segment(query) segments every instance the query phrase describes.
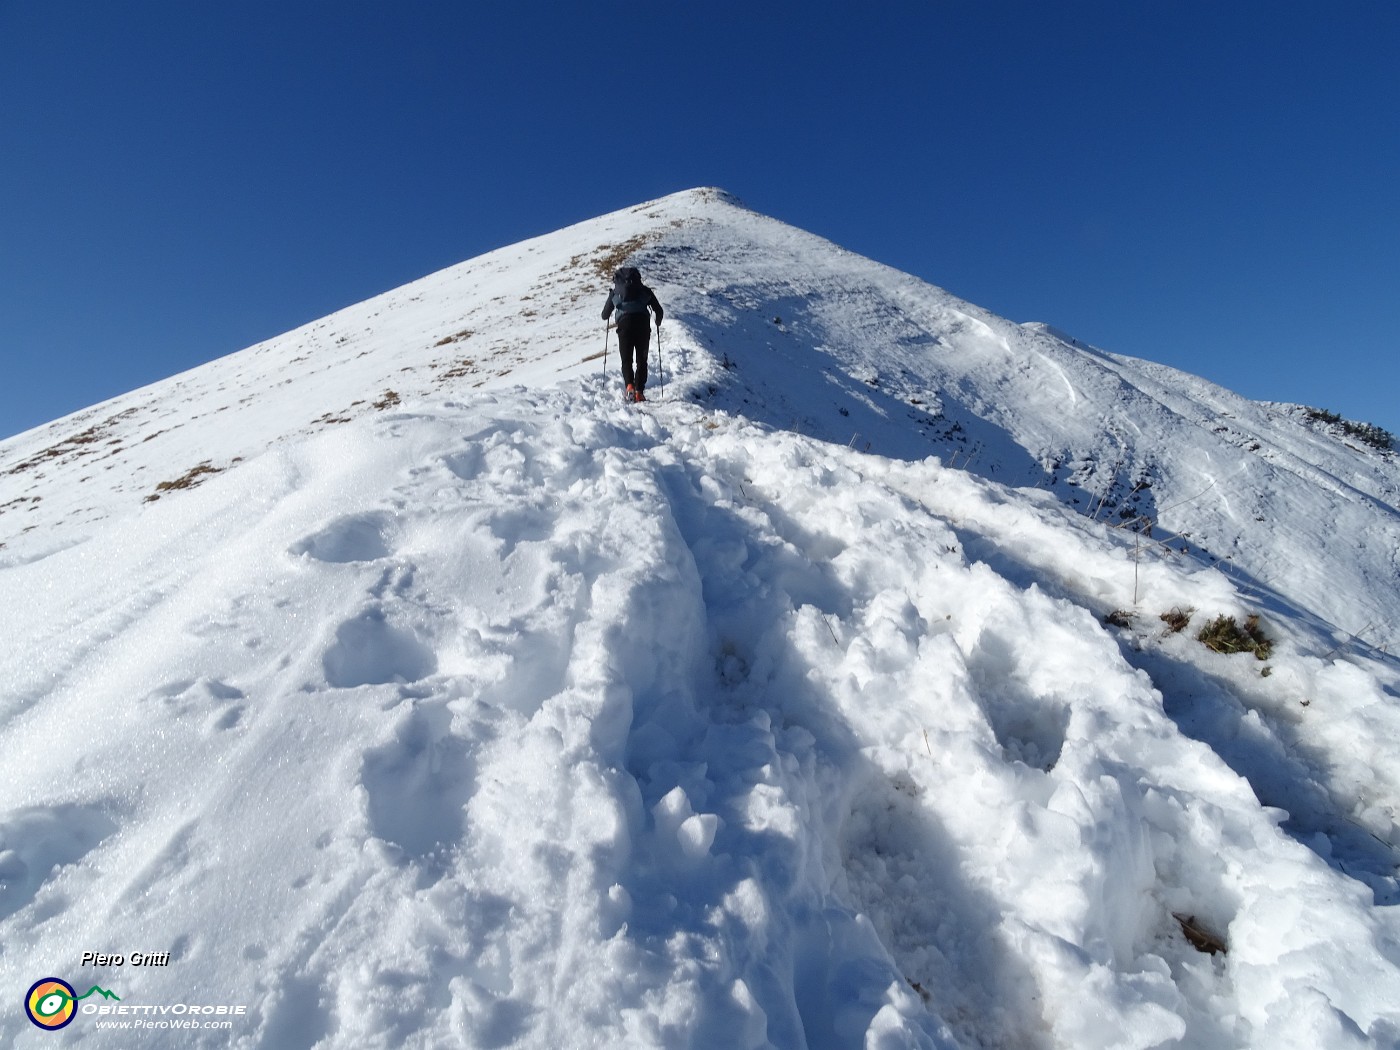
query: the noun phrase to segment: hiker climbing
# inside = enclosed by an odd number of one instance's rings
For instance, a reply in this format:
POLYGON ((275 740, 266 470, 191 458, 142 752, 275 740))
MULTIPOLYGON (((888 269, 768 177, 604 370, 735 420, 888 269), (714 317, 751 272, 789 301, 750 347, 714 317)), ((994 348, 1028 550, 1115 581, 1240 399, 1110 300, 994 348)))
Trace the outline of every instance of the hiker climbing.
POLYGON ((617 317, 616 321, 623 378, 626 385, 626 401, 645 401, 644 390, 648 376, 648 356, 650 337, 650 320, 647 309, 654 311, 658 335, 663 316, 663 310, 653 291, 642 282, 638 268, 629 266, 617 270, 614 279, 614 287, 603 306, 602 317, 606 322, 616 309, 617 317))

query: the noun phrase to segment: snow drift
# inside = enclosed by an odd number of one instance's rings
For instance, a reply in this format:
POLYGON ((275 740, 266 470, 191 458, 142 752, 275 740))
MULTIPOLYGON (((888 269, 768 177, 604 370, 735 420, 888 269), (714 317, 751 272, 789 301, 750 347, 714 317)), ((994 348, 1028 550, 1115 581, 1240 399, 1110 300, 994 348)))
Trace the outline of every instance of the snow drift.
POLYGON ((222 360, 0 444, 0 984, 6 1045, 310 1047, 1391 1047, 1400 1045, 1397 786, 1397 467, 1393 453, 1350 445, 1291 406, 1260 405, 1165 367, 1088 348, 1042 325, 1016 325, 704 189, 669 197, 483 256, 222 360), (621 406, 598 315, 612 266, 636 262, 668 309, 655 402, 621 406), (80 999, 68 1027, 45 1033, 24 1016, 25 989, 49 976, 120 995, 80 999), (1224 656, 1196 639, 1204 625, 1255 618, 1269 649, 1224 656), (82 963, 85 951, 123 955, 122 964, 82 963))

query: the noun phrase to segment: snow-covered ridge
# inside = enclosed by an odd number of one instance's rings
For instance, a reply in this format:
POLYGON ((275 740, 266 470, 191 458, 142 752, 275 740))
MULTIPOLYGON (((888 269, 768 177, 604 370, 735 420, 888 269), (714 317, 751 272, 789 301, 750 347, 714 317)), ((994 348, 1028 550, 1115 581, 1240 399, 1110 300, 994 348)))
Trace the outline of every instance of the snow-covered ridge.
MULTIPOLYGON (((0 984, 21 991, 46 974, 113 988, 126 1004, 242 1003, 231 1031, 143 1031, 141 1046, 1249 1047, 1396 1046, 1400 1038, 1397 731, 1395 460, 1171 369, 1085 347, 1043 326, 1015 324, 703 189, 642 205, 474 259, 266 343, 0 445, 0 776, 0 984), (654 402, 622 407, 598 312, 614 265, 638 263, 668 309, 654 402), (1211 653, 1194 636, 1210 618, 1255 614, 1274 646, 1267 660, 1211 653), (83 951, 170 952, 169 967, 80 968, 83 951)), ((86 1014, 53 1035, 13 1009, 0 1015, 6 1045, 133 1045, 86 1014)))
MULTIPOLYGON (((0 506, 0 562, 26 556, 14 532, 32 527, 53 545, 99 510, 65 498, 41 508, 33 497, 63 463, 61 488, 75 496, 106 481, 130 501, 145 501, 192 470, 217 471, 262 451, 268 434, 243 419, 274 417, 277 436, 303 434, 408 398, 585 375, 604 345, 596 311, 612 268, 625 259, 640 263, 671 309, 677 354, 688 341, 730 369, 718 403, 770 424, 889 455, 918 459, 930 454, 1006 484, 1046 487, 1068 503, 1109 522, 1150 521, 1157 539, 1180 538, 1179 548, 1275 591, 1279 564, 1317 564, 1322 571, 1271 596, 1322 616, 1337 629, 1386 647, 1395 642, 1396 609, 1369 596, 1394 594, 1400 575, 1400 459, 1317 430, 1289 407, 1256 403, 1168 367, 1092 349, 1044 325, 1015 325, 924 283, 746 209, 723 190, 684 192, 491 253, 365 302, 261 345, 0 444, 0 477, 14 480, 17 494, 0 506), (171 456, 194 426, 201 458, 185 464, 171 456)), ((692 390, 705 372, 675 358, 692 390)))

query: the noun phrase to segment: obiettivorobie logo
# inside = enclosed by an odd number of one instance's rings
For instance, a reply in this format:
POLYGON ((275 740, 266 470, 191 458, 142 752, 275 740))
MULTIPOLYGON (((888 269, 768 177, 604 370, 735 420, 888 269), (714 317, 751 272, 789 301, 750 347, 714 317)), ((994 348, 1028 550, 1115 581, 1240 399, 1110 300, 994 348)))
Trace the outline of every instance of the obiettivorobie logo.
MULTIPOLYGON (((132 1029, 232 1029, 236 1019, 246 1017, 248 1007, 241 1004, 188 1002, 155 1003, 123 1002, 118 994, 95 984, 79 996, 72 984, 60 978, 48 977, 35 982, 25 994, 25 1013, 34 1025, 49 1032, 66 1027, 80 1014, 97 1018, 97 1027, 132 1029)), ((104 957, 114 961, 123 957, 104 957)))
POLYGON ((120 997, 110 991, 94 985, 85 993, 78 995, 72 985, 61 979, 49 977, 39 980, 32 985, 25 998, 26 1014, 33 1024, 45 1030, 58 1030, 71 1023, 77 1012, 77 1002, 98 993, 105 999, 120 1001, 120 997))

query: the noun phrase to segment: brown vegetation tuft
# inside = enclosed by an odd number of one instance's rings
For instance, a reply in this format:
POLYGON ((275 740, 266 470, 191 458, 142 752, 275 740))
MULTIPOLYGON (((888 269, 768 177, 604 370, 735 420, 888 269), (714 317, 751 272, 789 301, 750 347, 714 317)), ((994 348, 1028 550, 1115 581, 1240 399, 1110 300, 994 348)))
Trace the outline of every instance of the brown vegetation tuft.
POLYGON ((1258 614, 1251 614, 1241 627, 1233 617, 1222 615, 1209 622, 1197 635, 1198 640, 1214 651, 1223 654, 1250 652, 1260 661, 1270 659, 1273 642, 1263 633, 1258 614))
POLYGON ((1160 615, 1160 619, 1165 622, 1172 633, 1179 633, 1186 628, 1195 612, 1194 608, 1177 606, 1160 615))

